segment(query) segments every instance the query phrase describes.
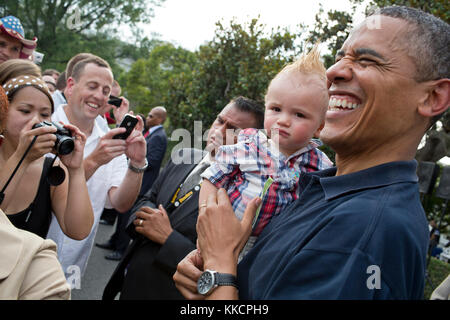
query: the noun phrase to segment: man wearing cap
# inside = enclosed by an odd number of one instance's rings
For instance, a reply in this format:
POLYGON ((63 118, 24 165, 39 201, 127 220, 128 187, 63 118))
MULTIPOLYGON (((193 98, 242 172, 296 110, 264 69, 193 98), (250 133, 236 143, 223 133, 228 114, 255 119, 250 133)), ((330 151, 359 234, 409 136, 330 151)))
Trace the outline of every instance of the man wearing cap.
POLYGON ((25 39, 24 31, 22 26, 20 20, 13 16, 8 16, 0 19, 0 64, 8 60, 13 59, 21 58, 22 59, 29 59, 37 45, 37 39, 36 37, 32 40, 25 39))

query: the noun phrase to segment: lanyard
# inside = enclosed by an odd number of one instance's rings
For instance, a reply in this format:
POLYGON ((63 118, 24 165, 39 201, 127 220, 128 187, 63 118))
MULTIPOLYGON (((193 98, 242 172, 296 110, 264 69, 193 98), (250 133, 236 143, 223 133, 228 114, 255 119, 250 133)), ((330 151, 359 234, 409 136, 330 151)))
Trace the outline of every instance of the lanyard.
POLYGON ((200 191, 201 183, 201 182, 198 184, 190 191, 183 196, 179 198, 177 198, 177 197, 182 185, 179 186, 176 191, 171 200, 170 204, 175 207, 179 207, 183 202, 187 200, 195 193, 200 191))

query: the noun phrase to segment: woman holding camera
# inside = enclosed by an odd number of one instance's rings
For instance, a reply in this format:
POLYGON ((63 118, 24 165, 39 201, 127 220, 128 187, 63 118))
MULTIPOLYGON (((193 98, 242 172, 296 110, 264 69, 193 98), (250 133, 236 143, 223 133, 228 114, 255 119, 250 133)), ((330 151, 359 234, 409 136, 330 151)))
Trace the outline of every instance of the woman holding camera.
POLYGON ((60 161, 53 162, 54 156, 50 157, 44 155, 54 151, 57 128, 51 125, 34 126, 44 121, 50 122, 53 109, 53 101, 47 87, 40 77, 28 75, 9 79, 6 83, 2 83, 9 105, 5 124, 1 129, 4 139, 0 149, 0 189, 4 186, 19 162, 21 163, 3 194, 4 198, 0 207, 16 227, 32 232, 44 238, 46 237, 51 220, 51 212, 53 211, 63 231, 68 237, 78 240, 83 239, 89 235, 93 222, 93 213, 86 185, 83 163, 83 153, 86 137, 79 129, 71 125, 64 125, 71 133, 74 138, 74 150, 68 154, 59 156, 60 161), (54 186, 50 185, 51 175, 65 177, 62 183, 54 186), (54 170, 59 165, 62 169, 54 170))
MULTIPOLYGON (((0 300, 57 299, 70 299, 70 287, 66 280, 60 264, 57 258, 55 242, 49 240, 45 240, 32 233, 15 228, 0 208, 0 250, 2 258, 0 260, 0 300)), ((0 85, 0 132, 3 131, 7 115, 8 101, 5 93, 0 85)), ((3 166, 0 172, 0 185, 3 186, 5 181, 8 177, 10 170, 3 166)), ((0 148, 5 138, 0 134, 0 148)), ((17 165, 10 161, 10 168, 13 169, 17 165)), ((4 199, 5 201, 9 200, 9 197, 4 199)))

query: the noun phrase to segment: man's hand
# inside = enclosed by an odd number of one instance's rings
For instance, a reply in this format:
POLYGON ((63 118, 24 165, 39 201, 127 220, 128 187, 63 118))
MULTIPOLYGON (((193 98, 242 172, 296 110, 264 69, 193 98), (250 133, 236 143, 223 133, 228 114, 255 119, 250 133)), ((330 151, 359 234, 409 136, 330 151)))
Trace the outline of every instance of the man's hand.
POLYGON ((125 115, 125 114, 129 113, 129 102, 125 97, 121 96, 122 102, 120 106, 118 107, 113 106, 113 111, 114 119, 116 120, 116 124, 119 125, 125 115))
POLYGON ((122 139, 113 139, 113 135, 114 136, 120 133, 123 133, 127 130, 124 128, 115 128, 106 133, 99 141, 95 149, 89 156, 84 159, 84 167, 86 179, 87 180, 91 177, 100 166, 107 163, 116 157, 121 155, 125 153, 127 147, 126 145, 126 141, 122 139))
POLYGON ((177 288, 180 292, 186 299, 195 300, 200 300, 206 298, 197 292, 197 281, 200 276, 204 270, 203 267, 203 261, 198 251, 199 250, 193 250, 178 264, 176 273, 174 274, 173 279, 177 288))
POLYGON ((251 233, 252 223, 255 213, 261 201, 259 198, 255 198, 249 203, 241 221, 236 217, 225 189, 218 189, 217 192, 209 195, 207 202, 200 205, 197 223, 198 245, 203 259, 205 263, 205 268, 212 269, 222 272, 235 274, 239 252, 241 251, 251 233))
POLYGON ((215 193, 210 194, 206 203, 201 203, 199 209, 199 214, 197 222, 197 228, 198 238, 197 243, 198 249, 193 251, 189 254, 178 264, 176 272, 173 277, 176 286, 183 296, 188 299, 214 299, 229 300, 238 298, 238 293, 236 288, 228 286, 217 287, 208 297, 201 296, 197 290, 197 281, 203 270, 209 269, 224 273, 237 274, 237 261, 239 253, 251 233, 252 222, 256 211, 262 200, 258 198, 252 199, 248 205, 241 222, 235 215, 225 189, 220 189, 215 193))
POLYGON ((125 128, 115 128, 106 133, 100 140, 96 148, 89 157, 95 159, 96 163, 100 166, 107 163, 112 160, 112 159, 125 153, 126 149, 126 141, 122 139, 113 139, 114 136, 120 133, 124 133, 126 130, 125 128))
POLYGON ((65 128, 69 130, 74 138, 75 145, 74 150, 70 153, 66 155, 58 155, 62 163, 69 169, 76 169, 80 168, 83 164, 83 157, 84 149, 86 141, 86 137, 76 126, 69 124, 62 124, 65 128))
POLYGON ((56 141, 56 137, 54 133, 56 132, 56 128, 53 126, 47 126, 45 125, 41 127, 33 129, 32 128, 36 121, 35 119, 31 119, 23 128, 20 133, 19 142, 16 151, 20 159, 23 155, 36 135, 37 137, 33 145, 26 156, 25 161, 30 163, 48 153, 52 152, 56 141))
POLYGON ((136 218, 134 221, 136 231, 151 240, 162 245, 164 244, 169 236, 173 230, 170 223, 167 213, 164 208, 160 204, 159 209, 153 209, 148 207, 144 207, 140 208, 136 214, 136 218))
POLYGON ((130 160, 131 165, 138 167, 144 167, 145 161, 147 150, 146 142, 144 136, 143 138, 142 131, 144 126, 141 117, 137 117, 138 122, 135 128, 130 135, 126 140, 126 147, 125 154, 130 160))

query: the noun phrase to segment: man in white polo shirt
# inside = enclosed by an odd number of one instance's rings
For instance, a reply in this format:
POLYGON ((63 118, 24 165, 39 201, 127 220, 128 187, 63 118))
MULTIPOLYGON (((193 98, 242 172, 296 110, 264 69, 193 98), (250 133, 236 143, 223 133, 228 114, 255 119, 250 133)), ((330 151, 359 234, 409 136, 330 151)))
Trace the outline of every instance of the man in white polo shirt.
MULTIPOLYGON (((85 158, 84 165, 88 189, 94 213, 94 223, 90 235, 82 241, 74 241, 65 236, 56 221, 52 221, 49 232, 47 237, 55 241, 58 247, 58 256, 67 278, 78 270, 83 274, 92 248, 100 217, 107 199, 117 211, 124 212, 131 208, 139 193, 143 174, 147 166, 146 157, 146 143, 142 133, 143 122, 140 118, 137 127, 126 140, 112 138, 117 134, 124 132, 125 128, 116 128, 109 131, 104 131, 95 119, 107 104, 113 81, 113 74, 107 62, 95 56, 78 62, 75 66, 72 75, 67 81, 68 99, 68 104, 61 107, 52 115, 52 120, 76 125, 87 137, 84 153, 85 158)), ((68 192, 77 192, 75 189, 68 192)))

